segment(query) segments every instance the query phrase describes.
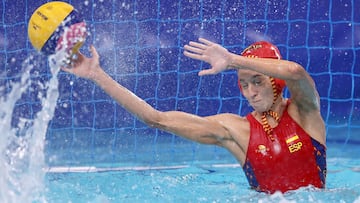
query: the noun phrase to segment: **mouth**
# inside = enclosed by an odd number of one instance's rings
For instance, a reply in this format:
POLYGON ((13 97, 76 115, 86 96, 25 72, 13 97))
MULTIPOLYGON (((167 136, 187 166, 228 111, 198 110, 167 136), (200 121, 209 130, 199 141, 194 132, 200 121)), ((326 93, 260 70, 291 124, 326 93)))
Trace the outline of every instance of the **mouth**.
POLYGON ((252 104, 255 104, 261 102, 261 100, 254 100, 256 101, 251 101, 252 104))
POLYGON ((258 109, 263 107, 261 106, 263 106, 261 102, 263 101, 260 100, 254 100, 249 103, 254 109, 260 110, 258 109))

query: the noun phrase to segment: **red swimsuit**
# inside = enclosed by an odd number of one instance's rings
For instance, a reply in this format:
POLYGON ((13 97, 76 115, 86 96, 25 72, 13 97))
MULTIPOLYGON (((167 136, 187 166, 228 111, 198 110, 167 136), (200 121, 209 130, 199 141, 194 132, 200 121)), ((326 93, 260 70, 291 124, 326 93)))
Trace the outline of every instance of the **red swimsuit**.
POLYGON ((273 130, 274 141, 271 140, 263 129, 262 124, 257 121, 251 114, 247 115, 247 119, 250 124, 250 139, 245 163, 243 169, 251 187, 259 191, 273 193, 277 191, 285 192, 289 190, 293 190, 303 186, 312 185, 319 188, 324 188, 326 175, 326 147, 310 137, 289 115, 286 107, 279 123, 273 130))

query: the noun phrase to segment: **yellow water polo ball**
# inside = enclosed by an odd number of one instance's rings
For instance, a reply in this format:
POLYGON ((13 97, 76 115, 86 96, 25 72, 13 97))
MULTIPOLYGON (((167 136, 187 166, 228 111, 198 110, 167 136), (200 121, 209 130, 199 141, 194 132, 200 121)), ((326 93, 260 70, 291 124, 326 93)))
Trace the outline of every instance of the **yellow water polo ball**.
POLYGON ((56 53, 56 51, 63 49, 75 54, 85 41, 87 34, 86 24, 82 17, 73 6, 67 3, 58 1, 52 1, 54 2, 49 2, 42 5, 36 9, 30 18, 28 25, 28 36, 30 41, 34 48, 43 53, 49 55, 56 53))

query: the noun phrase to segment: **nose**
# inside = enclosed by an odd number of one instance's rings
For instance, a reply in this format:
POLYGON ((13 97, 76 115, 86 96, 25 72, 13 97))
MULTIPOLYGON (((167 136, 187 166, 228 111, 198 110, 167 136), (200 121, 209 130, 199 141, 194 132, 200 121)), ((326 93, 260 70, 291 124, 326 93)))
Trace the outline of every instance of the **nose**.
POLYGON ((249 84, 248 89, 247 88, 248 92, 250 98, 254 98, 258 95, 258 91, 256 86, 251 84, 249 84))

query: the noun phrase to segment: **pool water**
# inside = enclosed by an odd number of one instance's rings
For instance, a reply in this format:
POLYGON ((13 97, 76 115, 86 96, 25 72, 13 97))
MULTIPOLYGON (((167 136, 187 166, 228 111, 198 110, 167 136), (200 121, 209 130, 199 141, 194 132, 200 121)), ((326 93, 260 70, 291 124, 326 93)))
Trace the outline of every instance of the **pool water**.
POLYGON ((152 167, 114 168, 113 171, 100 167, 96 169, 96 165, 88 168, 84 167, 77 172, 48 172, 46 176, 46 199, 50 202, 360 202, 360 157, 359 159, 360 150, 359 145, 348 144, 345 148, 342 144, 332 144, 328 146, 328 172, 326 189, 316 189, 311 187, 301 188, 297 190, 288 192, 284 194, 278 193, 271 195, 260 193, 250 189, 242 170, 237 163, 212 165, 207 162, 202 163, 198 162, 192 164, 186 165, 156 167, 152 167), (96 171, 94 172, 84 172, 86 171, 96 171))

